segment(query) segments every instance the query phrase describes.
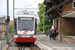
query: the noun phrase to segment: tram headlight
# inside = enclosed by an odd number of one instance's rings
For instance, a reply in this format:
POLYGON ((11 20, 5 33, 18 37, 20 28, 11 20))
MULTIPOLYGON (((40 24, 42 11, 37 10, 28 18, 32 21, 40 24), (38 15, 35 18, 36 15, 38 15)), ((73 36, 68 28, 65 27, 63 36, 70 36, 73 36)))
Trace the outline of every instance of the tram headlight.
POLYGON ((19 35, 19 37, 22 37, 22 35, 19 35))
POLYGON ((33 36, 29 36, 32 38, 33 38, 33 36))
POLYGON ((36 38, 35 34, 33 37, 36 38))

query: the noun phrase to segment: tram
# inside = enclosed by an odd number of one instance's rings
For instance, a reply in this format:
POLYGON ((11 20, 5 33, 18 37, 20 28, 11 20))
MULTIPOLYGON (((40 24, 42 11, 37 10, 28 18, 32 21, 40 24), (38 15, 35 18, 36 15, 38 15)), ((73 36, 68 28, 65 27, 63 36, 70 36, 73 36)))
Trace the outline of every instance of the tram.
POLYGON ((17 43, 34 43, 36 40, 36 36, 35 38, 37 26, 37 18, 35 14, 25 13, 21 13, 23 14, 19 14, 15 15, 14 20, 14 41, 17 43))

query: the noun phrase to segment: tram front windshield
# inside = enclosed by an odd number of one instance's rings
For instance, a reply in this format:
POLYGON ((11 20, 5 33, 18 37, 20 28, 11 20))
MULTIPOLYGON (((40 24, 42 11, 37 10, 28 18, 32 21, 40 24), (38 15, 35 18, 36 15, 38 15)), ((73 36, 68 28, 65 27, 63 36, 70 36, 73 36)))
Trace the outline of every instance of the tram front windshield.
POLYGON ((18 30, 33 30, 34 28, 34 18, 32 17, 18 17, 18 30))

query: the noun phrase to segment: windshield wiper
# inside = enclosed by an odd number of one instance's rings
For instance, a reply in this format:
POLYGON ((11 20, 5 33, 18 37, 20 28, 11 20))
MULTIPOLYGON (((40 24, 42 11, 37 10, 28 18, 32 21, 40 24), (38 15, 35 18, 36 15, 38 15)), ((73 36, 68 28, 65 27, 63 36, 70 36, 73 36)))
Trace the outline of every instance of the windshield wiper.
POLYGON ((24 29, 20 29, 20 31, 24 30, 28 30, 32 31, 34 29, 28 28, 22 28, 24 29))

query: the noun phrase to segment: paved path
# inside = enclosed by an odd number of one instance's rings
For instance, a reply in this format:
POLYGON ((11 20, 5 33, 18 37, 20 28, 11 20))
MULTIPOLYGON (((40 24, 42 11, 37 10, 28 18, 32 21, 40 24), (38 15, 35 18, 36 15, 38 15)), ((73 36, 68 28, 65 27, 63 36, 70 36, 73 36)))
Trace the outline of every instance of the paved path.
POLYGON ((8 40, 12 39, 14 34, 10 34, 8 37, 8 40))
POLYGON ((37 37, 37 41, 38 41, 47 46, 53 49, 54 50, 75 50, 75 44, 68 43, 66 42, 62 42, 55 40, 50 40, 49 37, 48 37, 45 35, 38 35, 37 37))

